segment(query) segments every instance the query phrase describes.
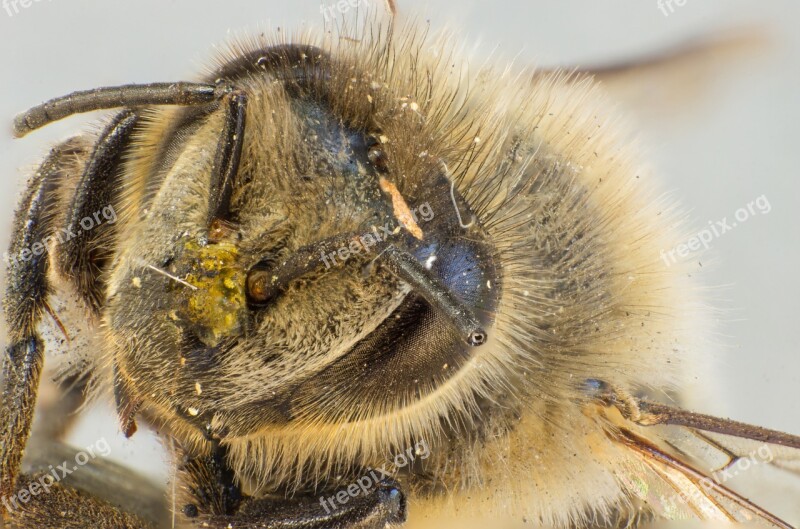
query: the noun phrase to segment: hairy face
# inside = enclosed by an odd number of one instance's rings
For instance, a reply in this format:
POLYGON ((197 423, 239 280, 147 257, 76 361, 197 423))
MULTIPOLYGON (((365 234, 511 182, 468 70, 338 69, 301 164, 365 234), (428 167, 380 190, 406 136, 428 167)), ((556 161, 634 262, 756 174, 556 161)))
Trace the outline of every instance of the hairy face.
POLYGON ((249 96, 248 121, 241 165, 231 200, 232 221, 209 231, 202 222, 208 213, 208 176, 214 161, 207 146, 219 135, 220 117, 213 112, 167 111, 152 115, 140 138, 150 154, 129 164, 140 201, 125 234, 133 241, 118 261, 108 317, 111 338, 121 346, 116 355, 117 373, 135 397, 147 402, 156 416, 176 418, 197 431, 222 438, 245 436, 262 428, 359 421, 395 414, 428 399, 464 367, 474 352, 445 317, 375 261, 389 245, 409 252, 490 327, 501 291, 501 273, 484 227, 449 179, 446 160, 460 160, 476 143, 448 139, 442 123, 423 118, 411 86, 396 86, 368 61, 320 56, 261 70, 258 59, 227 70, 226 75, 249 96), (249 303, 247 289, 254 268, 264 269, 265 281, 305 249, 325 238, 339 241, 308 257, 309 271, 264 303, 249 303))

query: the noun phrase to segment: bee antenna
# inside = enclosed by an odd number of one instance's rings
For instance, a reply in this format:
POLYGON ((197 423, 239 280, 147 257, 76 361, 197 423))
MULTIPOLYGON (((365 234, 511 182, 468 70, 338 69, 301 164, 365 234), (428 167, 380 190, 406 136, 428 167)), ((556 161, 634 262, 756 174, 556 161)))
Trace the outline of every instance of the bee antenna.
POLYGON ((487 340, 487 335, 476 316, 470 307, 454 296, 450 290, 412 255, 393 246, 389 246, 380 254, 380 258, 390 271, 424 297, 427 302, 447 316, 459 331, 469 345, 474 346, 483 345, 487 340))
MULTIPOLYGON (((470 306, 458 299, 441 281, 418 261, 415 256, 392 245, 387 245, 380 252, 376 260, 386 266, 390 272, 417 292, 432 306, 447 317, 470 346, 482 346, 487 340, 487 334, 470 306)), ((357 234, 349 233, 332 237, 304 247, 298 250, 278 267, 266 260, 262 260, 249 271, 246 284, 246 289, 249 302, 256 307, 264 307, 281 292, 286 290, 291 282, 321 267, 328 251, 347 245, 357 234)))

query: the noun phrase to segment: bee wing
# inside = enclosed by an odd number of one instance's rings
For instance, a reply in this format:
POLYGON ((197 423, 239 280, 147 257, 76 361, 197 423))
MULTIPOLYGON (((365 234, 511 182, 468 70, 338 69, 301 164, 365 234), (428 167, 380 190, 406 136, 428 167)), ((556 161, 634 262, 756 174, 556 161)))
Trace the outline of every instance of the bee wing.
MULTIPOLYGON (((692 110, 703 103, 726 76, 755 58, 761 57, 770 47, 771 43, 764 29, 753 27, 723 32, 685 41, 664 50, 626 59, 591 65, 560 69, 592 77, 599 82, 616 100, 624 103, 638 115, 654 115, 659 118, 670 118, 692 110)), ((539 70, 536 75, 545 77, 559 68, 539 70)))
POLYGON ((609 434, 612 439, 623 445, 637 455, 648 475, 645 483, 639 477, 637 486, 631 488, 639 493, 640 498, 654 508, 658 514, 669 519, 683 518, 691 516, 704 520, 731 523, 744 523, 758 521, 770 528, 793 529, 789 524, 718 482, 683 458, 660 446, 654 442, 626 428, 618 428, 609 434))
POLYGON ((800 449, 762 441, 711 432, 706 432, 689 427, 683 428, 680 436, 670 436, 669 441, 670 445, 681 453, 697 461, 702 461, 704 469, 711 469, 712 474, 726 480, 732 478, 741 470, 760 465, 769 465, 800 477, 800 449))
POLYGON ((800 449, 778 445, 771 445, 749 439, 714 433, 693 431, 694 437, 711 446, 724 454, 728 459, 725 466, 729 466, 744 458, 758 457, 762 460, 778 468, 800 475, 800 449))

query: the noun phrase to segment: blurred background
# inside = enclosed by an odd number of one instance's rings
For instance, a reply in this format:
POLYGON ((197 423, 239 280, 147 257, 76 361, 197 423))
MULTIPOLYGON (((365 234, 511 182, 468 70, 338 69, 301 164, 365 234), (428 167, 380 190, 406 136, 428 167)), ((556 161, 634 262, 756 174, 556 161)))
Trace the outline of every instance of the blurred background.
MULTIPOLYGON (((797 168, 800 162, 800 4, 794 0, 681 0, 576 0, 480 1, 437 2, 397 0, 401 18, 414 17, 436 29, 447 28, 457 32, 477 58, 491 56, 500 63, 536 64, 545 67, 600 67, 662 56, 673 50, 685 50, 679 59, 657 62, 649 67, 602 77, 661 180, 663 189, 682 202, 697 231, 723 218, 733 221, 737 211, 764 196, 771 208, 760 210, 714 241, 696 269, 714 307, 722 309, 712 341, 718 344, 717 397, 702 403, 702 411, 800 434, 800 356, 797 351, 800 307, 800 187, 797 168), (728 42, 691 53, 698 42, 728 42)), ((334 6, 334 1, 208 0, 102 0, 37 0, 15 12, 11 5, 0 10, 0 33, 5 51, 0 54, 0 122, 10 126, 0 128, 0 247, 7 248, 12 211, 29 171, 54 143, 82 129, 99 115, 80 116, 56 123, 21 140, 11 139, 10 124, 15 114, 46 99, 80 89, 135 82, 189 80, 198 73, 216 45, 239 33, 322 26, 324 7, 334 6)), ((122 438, 110 409, 96 409, 79 423, 69 438, 79 446, 87 446, 104 436, 112 446, 111 456, 163 481, 167 475, 163 452, 151 432, 141 432, 128 442, 122 438)), ((788 497, 786 488, 769 479, 758 487, 759 500, 800 522, 798 483, 788 497)), ((361 5, 373 10, 384 10, 383 0, 362 0, 361 5)))

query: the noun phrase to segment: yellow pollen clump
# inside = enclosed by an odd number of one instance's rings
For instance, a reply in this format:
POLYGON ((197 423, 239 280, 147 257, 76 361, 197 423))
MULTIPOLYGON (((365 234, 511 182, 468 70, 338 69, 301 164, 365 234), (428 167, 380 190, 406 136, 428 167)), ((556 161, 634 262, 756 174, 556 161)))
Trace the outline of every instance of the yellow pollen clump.
POLYGON ((245 289, 246 273, 238 261, 238 251, 235 245, 228 243, 214 243, 204 246, 190 240, 185 246, 185 252, 181 260, 181 268, 186 267, 185 282, 197 288, 184 291, 185 303, 182 316, 194 326, 198 337, 209 346, 216 346, 223 338, 236 336, 241 333, 247 310, 245 289))

